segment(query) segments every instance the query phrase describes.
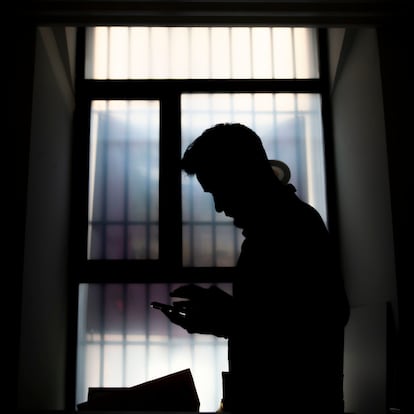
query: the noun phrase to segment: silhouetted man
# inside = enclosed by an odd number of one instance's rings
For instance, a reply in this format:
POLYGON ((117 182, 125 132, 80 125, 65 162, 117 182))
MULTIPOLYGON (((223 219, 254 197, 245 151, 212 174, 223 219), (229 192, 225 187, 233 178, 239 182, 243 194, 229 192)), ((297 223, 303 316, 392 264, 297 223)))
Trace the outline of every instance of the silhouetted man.
POLYGON ((206 130, 186 150, 182 159, 182 170, 190 175, 195 175, 203 189, 213 195, 216 211, 233 218, 235 225, 243 230, 244 239, 238 261, 232 296, 215 287, 206 289, 193 285, 184 285, 170 295, 186 299, 174 302, 174 311, 165 313, 171 321, 181 326, 191 333, 203 333, 229 338, 230 381, 226 384, 229 393, 223 409, 237 413, 245 412, 295 414, 321 413, 332 414, 343 413, 342 376, 343 338, 344 328, 349 316, 349 309, 338 264, 337 255, 325 224, 317 211, 298 197, 293 186, 284 182, 275 175, 260 139, 254 131, 242 124, 219 124, 206 130))

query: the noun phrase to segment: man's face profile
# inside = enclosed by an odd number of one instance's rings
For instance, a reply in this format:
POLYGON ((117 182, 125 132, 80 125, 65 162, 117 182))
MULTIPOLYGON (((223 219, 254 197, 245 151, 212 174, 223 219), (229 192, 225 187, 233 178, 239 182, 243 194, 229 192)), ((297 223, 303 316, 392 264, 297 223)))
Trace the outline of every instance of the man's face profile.
POLYGON ((204 191, 210 193, 214 199, 215 209, 218 213, 224 213, 225 215, 234 219, 234 226, 242 228, 245 220, 245 195, 240 180, 232 173, 224 173, 220 174, 210 171, 206 172, 196 174, 198 180, 204 191))

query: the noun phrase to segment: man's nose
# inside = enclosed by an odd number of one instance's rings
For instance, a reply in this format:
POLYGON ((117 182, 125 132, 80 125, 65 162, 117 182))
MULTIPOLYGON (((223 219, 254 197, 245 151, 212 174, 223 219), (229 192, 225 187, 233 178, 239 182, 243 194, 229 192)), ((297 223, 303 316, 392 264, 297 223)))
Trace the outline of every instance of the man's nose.
POLYGON ((215 203, 215 209, 217 213, 220 213, 224 211, 224 209, 221 204, 215 203))

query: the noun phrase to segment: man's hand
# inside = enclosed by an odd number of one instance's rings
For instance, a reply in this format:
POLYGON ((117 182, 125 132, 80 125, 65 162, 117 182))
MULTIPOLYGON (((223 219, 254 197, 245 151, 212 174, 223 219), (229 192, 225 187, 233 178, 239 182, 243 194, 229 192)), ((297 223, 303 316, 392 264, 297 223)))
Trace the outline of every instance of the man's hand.
POLYGON ((204 288, 193 284, 188 284, 180 287, 171 292, 169 296, 185 299, 180 301, 173 302, 173 310, 163 311, 170 321, 180 326, 185 329, 190 333, 212 334, 216 336, 228 338, 231 334, 233 326, 233 297, 217 287, 213 285, 208 288, 204 288))

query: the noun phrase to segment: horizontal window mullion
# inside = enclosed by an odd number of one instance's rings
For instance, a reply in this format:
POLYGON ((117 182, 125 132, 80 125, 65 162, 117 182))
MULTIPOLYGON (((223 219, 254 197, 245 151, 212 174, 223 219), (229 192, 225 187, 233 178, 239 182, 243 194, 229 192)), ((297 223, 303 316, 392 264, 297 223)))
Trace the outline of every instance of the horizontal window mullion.
POLYGON ((296 79, 292 80, 268 79, 205 79, 173 80, 167 79, 165 80, 83 80, 80 86, 85 96, 91 99, 130 99, 134 98, 147 99, 161 99, 169 94, 207 92, 211 93, 218 92, 267 92, 320 93, 322 89, 322 84, 320 79, 296 79))
POLYGON ((181 268, 179 272, 174 272, 159 260, 91 260, 86 263, 77 271, 77 283, 179 283, 204 283, 233 282, 237 269, 233 267, 187 267, 181 268))
POLYGON ((155 281, 165 282, 165 276, 161 270, 162 266, 159 260, 145 260, 137 259, 133 260, 115 259, 111 260, 105 259, 94 259, 83 263, 82 267, 78 269, 77 278, 77 283, 136 283, 141 282, 143 283, 155 281))

